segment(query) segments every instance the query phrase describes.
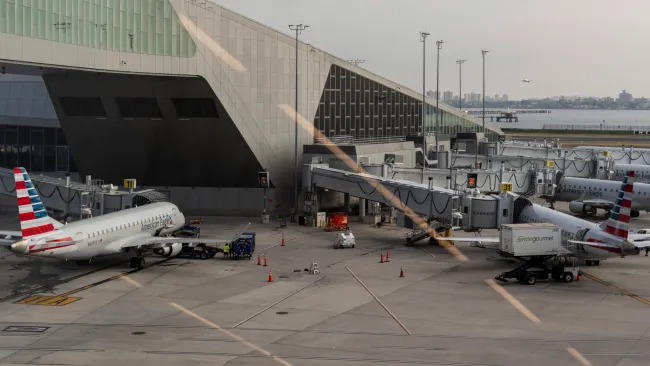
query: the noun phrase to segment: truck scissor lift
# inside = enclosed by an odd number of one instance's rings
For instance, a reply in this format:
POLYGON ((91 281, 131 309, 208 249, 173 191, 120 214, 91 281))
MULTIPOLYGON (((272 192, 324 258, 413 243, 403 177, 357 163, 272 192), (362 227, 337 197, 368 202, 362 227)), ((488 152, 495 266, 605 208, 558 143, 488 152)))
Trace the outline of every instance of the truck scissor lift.
POLYGON ((502 273, 494 279, 504 282, 508 282, 508 279, 514 279, 523 284, 533 285, 539 280, 550 280, 561 281, 568 283, 579 277, 580 269, 576 264, 573 258, 567 254, 559 254, 524 257, 515 256, 510 253, 498 251, 501 256, 514 258, 525 263, 510 271, 502 273), (546 262, 553 257, 552 267, 547 266, 546 262))

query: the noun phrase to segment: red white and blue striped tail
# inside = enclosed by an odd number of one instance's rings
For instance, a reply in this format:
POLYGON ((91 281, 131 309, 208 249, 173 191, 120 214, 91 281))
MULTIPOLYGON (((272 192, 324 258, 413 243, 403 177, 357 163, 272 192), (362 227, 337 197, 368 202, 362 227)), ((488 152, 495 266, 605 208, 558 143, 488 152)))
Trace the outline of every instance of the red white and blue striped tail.
POLYGON ((55 231, 63 225, 49 216, 28 174, 24 168, 20 167, 13 168, 15 181, 20 221, 23 238, 28 238, 32 236, 55 231))
POLYGON ((628 238, 629 225, 631 209, 634 179, 634 171, 628 171, 619 191, 614 207, 606 223, 604 231, 610 234, 624 239, 628 238))

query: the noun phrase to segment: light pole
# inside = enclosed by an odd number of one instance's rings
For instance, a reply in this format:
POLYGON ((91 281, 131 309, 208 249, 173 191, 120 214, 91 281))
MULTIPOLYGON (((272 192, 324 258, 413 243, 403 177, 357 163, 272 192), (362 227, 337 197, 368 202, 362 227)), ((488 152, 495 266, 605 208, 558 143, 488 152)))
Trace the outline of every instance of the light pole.
POLYGON ((436 109, 435 132, 435 143, 436 161, 438 158, 438 136, 440 131, 439 122, 441 115, 439 108, 439 60, 440 50, 442 47, 443 41, 441 40, 436 41, 437 49, 437 64, 436 87, 436 109))
POLYGON ((423 157, 422 164, 423 170, 425 167, 425 159, 424 155, 426 152, 425 122, 426 114, 426 95, 425 84, 426 64, 425 59, 426 61, 426 37, 430 34, 425 32, 420 32, 420 39, 423 45, 423 66, 422 85, 423 89, 422 96, 422 110, 421 115, 422 113, 421 120, 422 129, 423 145, 423 157))
POLYGON ((483 86, 482 105, 482 115, 483 133, 485 133, 485 56, 489 51, 484 49, 480 52, 482 53, 482 58, 483 78, 483 86))
POLYGON ((298 112, 299 80, 298 76, 299 72, 299 36, 303 30, 309 27, 309 25, 299 24, 297 25, 289 25, 289 29, 296 31, 295 41, 296 39, 295 50, 296 65, 295 76, 295 125, 294 134, 295 132, 294 141, 295 145, 294 150, 294 164, 295 162, 294 171, 294 215, 298 213, 298 173, 299 169, 298 154, 298 112))
POLYGON ((466 62, 466 60, 465 60, 460 59, 455 62, 459 65, 459 109, 462 113, 462 64, 466 62))

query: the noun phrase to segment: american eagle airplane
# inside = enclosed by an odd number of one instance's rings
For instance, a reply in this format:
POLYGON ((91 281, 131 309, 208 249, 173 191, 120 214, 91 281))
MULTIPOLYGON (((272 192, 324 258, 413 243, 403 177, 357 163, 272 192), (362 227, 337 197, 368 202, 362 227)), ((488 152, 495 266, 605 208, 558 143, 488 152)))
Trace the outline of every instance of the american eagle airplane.
MULTIPOLYGON (((587 265, 599 265, 601 260, 627 254, 639 254, 640 249, 650 246, 650 242, 634 242, 634 234, 628 235, 629 225, 632 202, 634 172, 630 171, 624 181, 618 183, 619 187, 618 194, 612 211, 608 220, 600 225, 532 203, 528 205, 521 211, 518 221, 522 223, 549 223, 557 225, 561 228, 562 242, 576 245, 576 251, 572 255, 581 259, 585 259, 587 265)), ((500 238, 465 237, 467 238, 453 237, 444 239, 451 241, 498 243, 500 238)))
POLYGON ((613 168, 613 173, 612 180, 622 181, 625 176, 627 171, 633 170, 635 173, 635 179, 639 182, 647 183, 650 182, 650 165, 634 164, 615 164, 613 168))
MULTIPOLYGON (((176 205, 167 202, 155 203, 111 213, 63 225, 48 215, 28 174, 24 168, 18 167, 13 169, 15 180, 21 228, 21 240, 9 245, 12 251, 19 254, 67 260, 75 260, 79 263, 87 262, 96 257, 116 254, 133 250, 137 255, 130 260, 131 268, 144 268, 145 262, 142 251, 152 249, 154 253, 166 257, 171 257, 179 254, 184 243, 217 243, 233 241, 235 239, 183 238, 167 236, 185 225, 185 218, 176 205)), ((8 235, 19 236, 10 232, 2 232, 0 236, 8 235)), ((11 237, 4 239, 4 246, 11 237)))
MULTIPOLYGON (((556 193, 552 196, 543 196, 549 203, 558 202, 569 202, 569 209, 572 213, 592 216, 596 214, 598 209, 602 209, 609 213, 612 209, 618 196, 621 181, 604 180, 572 177, 561 177, 558 182, 556 193)), ((638 217, 641 211, 650 211, 650 184, 644 183, 636 183, 634 186, 634 192, 630 192, 632 203, 630 208, 631 217, 638 217)), ((627 171, 633 171, 636 177, 636 171, 632 170, 627 171)))

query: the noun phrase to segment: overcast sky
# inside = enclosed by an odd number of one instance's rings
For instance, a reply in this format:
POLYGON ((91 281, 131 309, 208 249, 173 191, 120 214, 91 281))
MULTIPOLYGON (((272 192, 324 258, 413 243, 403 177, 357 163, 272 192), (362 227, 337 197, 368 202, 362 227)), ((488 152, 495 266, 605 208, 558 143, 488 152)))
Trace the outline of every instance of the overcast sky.
POLYGON ((623 88, 637 97, 650 97, 650 20, 650 1, 644 0, 326 0, 211 0, 225 7, 283 32, 289 32, 288 24, 305 23, 311 26, 300 39, 344 59, 366 59, 362 67, 420 91, 422 83, 422 45, 419 39, 419 31, 424 30, 431 34, 427 40, 427 89, 436 89, 436 38, 444 41, 440 56, 440 91, 451 90, 457 95, 459 84, 458 66, 455 62, 459 57, 468 60, 463 66, 463 92, 482 92, 481 48, 490 50, 486 57, 486 95, 507 93, 512 98, 569 95, 594 96, 616 96, 623 88), (521 83, 524 78, 533 80, 528 84, 521 83))

